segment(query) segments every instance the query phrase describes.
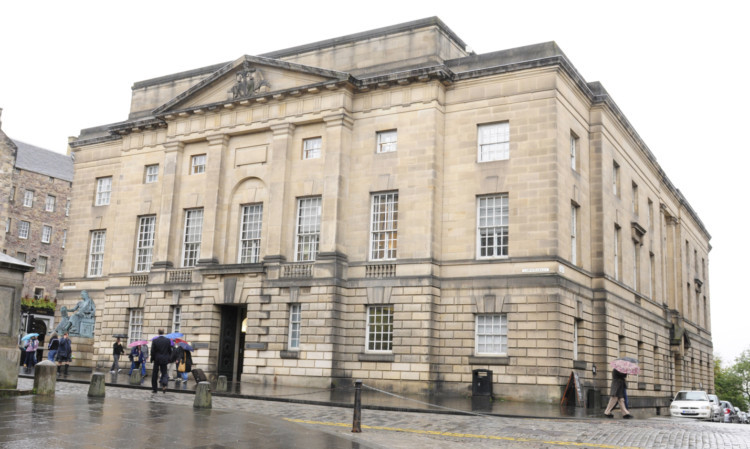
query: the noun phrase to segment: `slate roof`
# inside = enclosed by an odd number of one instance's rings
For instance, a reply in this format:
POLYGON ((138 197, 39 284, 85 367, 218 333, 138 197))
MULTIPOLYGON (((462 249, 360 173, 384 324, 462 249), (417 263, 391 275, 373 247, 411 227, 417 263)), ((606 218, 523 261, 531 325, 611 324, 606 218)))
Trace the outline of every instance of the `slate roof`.
POLYGON ((0 253, 0 267, 11 268, 16 269, 22 271, 29 271, 33 269, 33 266, 25 262, 19 260, 6 254, 0 253))
POLYGON ((73 158, 70 156, 58 153, 28 144, 14 139, 13 142, 17 147, 17 153, 15 167, 19 169, 37 173, 67 181, 72 182, 74 173, 73 158))

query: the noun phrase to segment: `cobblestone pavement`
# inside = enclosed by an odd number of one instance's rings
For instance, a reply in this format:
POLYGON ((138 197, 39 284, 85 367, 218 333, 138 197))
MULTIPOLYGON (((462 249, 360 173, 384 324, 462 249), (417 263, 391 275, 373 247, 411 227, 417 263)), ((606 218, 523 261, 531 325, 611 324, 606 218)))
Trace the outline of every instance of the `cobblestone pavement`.
MULTIPOLYGON (((213 410, 253 412, 300 425, 313 431, 320 431, 348 439, 365 447, 397 449, 432 448, 438 449, 487 448, 531 449, 580 448, 622 449, 627 448, 659 449, 750 448, 750 425, 724 424, 675 419, 663 417, 630 420, 614 419, 558 419, 506 418, 482 416, 462 416, 367 410, 362 410, 362 433, 351 434, 352 409, 214 396, 213 410)), ((146 403, 158 402, 176 407, 192 407, 193 395, 174 392, 155 395, 143 390, 108 387, 106 396, 146 403)), ((87 395, 88 385, 59 382, 56 389, 56 395, 87 395)), ((31 388, 33 381, 29 379, 19 379, 19 388, 31 388)))

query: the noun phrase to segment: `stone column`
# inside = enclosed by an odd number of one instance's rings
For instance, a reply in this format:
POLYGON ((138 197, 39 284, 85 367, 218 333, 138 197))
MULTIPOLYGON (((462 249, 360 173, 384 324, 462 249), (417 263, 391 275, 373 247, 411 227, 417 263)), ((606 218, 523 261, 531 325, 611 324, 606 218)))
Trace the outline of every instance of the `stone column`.
POLYGON ((157 221, 153 261, 156 266, 168 267, 173 264, 170 260, 171 244, 170 237, 175 229, 179 229, 179 221, 181 217, 178 209, 174 209, 175 199, 179 197, 179 186, 177 173, 182 161, 182 153, 185 145, 181 142, 169 142, 164 145, 165 151, 161 182, 162 187, 159 212, 157 217, 157 221))
POLYGON ((222 174, 226 171, 224 154, 227 150, 229 138, 226 134, 207 137, 208 143, 205 189, 204 190, 204 213, 200 259, 201 263, 217 263, 223 258, 219 252, 222 247, 221 242, 218 241, 223 235, 220 229, 221 224, 226 221, 228 206, 223 194, 224 186, 222 174), (220 200, 225 201, 220 204, 220 200))
POLYGON ((25 272, 33 270, 32 266, 0 253, 0 389, 15 389, 17 386, 20 352, 17 346, 19 332, 21 311, 21 294, 23 286, 23 281, 25 272))
POLYGON ((55 363, 48 360, 46 360, 35 365, 34 382, 34 390, 37 395, 54 395, 55 391, 57 372, 57 367, 55 363))
POLYGON ((348 114, 343 113, 325 117, 326 129, 325 147, 323 153, 325 157, 324 164, 324 188, 322 202, 321 233, 319 253, 330 253, 343 252, 345 247, 342 240, 345 234, 345 221, 340 213, 342 208, 341 204, 346 198, 348 193, 349 149, 351 145, 351 135, 354 121, 348 114))
POLYGON ((286 187, 289 181, 289 173, 288 166, 291 155, 291 144, 295 126, 289 123, 271 126, 273 137, 270 147, 269 164, 268 206, 267 217, 266 257, 277 261, 283 252, 284 225, 289 218, 285 212, 288 208, 286 206, 287 197, 286 187))

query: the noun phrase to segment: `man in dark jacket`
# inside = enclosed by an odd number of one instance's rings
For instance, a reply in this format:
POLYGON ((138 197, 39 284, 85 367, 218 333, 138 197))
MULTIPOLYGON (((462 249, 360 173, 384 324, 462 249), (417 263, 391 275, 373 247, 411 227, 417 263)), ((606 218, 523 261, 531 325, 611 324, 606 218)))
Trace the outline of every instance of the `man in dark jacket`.
POLYGON ((159 336, 152 341, 151 350, 151 362, 153 363, 152 376, 152 392, 157 394, 157 380, 162 386, 162 390, 165 394, 168 383, 168 374, 167 365, 171 362, 172 348, 172 344, 170 340, 164 336, 164 330, 159 328, 158 332, 159 336), (161 370, 161 378, 159 381, 159 370, 161 370))
POLYGON ((69 336, 67 332, 65 332, 62 339, 59 342, 58 351, 56 356, 57 360, 57 373, 59 376, 61 367, 64 365, 64 370, 63 374, 67 377, 69 365, 72 358, 72 353, 71 342, 69 336))

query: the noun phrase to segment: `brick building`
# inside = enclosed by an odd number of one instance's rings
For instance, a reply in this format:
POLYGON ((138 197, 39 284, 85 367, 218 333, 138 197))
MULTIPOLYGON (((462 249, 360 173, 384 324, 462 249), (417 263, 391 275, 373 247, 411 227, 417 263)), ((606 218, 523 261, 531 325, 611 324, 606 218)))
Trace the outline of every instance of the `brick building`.
POLYGON ((131 108, 126 121, 84 130, 71 144, 76 166, 68 253, 63 269, 62 303, 73 305, 85 289, 97 303, 96 334, 87 364, 108 365, 112 334, 128 333, 131 340, 154 335, 158 328, 183 331, 195 347, 194 361, 208 372, 246 381, 315 386, 342 385, 357 379, 393 390, 467 392, 475 369, 492 369, 497 394, 510 399, 558 402, 571 373, 577 371, 586 395, 608 394, 610 360, 625 354, 640 358, 643 372, 630 387, 635 405, 663 404, 676 388, 713 386, 708 260, 710 234, 601 84, 585 81, 554 42, 477 55, 438 18, 429 18, 134 83, 131 108))

